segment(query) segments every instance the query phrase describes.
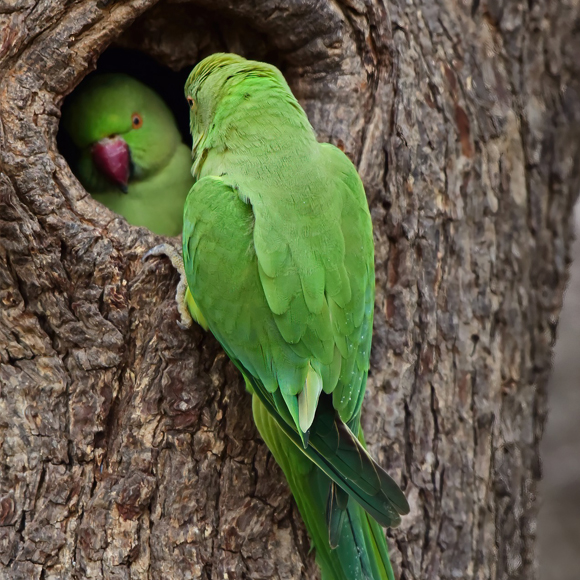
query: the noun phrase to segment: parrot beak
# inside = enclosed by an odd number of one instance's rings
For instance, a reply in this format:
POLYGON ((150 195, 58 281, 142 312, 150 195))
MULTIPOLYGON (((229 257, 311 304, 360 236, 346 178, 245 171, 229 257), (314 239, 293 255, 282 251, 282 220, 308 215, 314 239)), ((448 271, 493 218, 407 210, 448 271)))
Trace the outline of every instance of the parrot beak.
POLYGON ((130 153, 128 145, 122 137, 118 136, 104 138, 97 142, 92 147, 92 158, 94 163, 98 170, 102 172, 106 178, 119 187, 123 193, 127 193, 128 184, 130 173, 130 153))

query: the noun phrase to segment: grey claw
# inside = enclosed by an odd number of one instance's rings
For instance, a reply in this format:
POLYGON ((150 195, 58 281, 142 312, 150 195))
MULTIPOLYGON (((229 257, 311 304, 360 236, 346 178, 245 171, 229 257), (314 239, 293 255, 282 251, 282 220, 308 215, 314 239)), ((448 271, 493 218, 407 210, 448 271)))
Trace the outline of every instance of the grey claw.
POLYGON ((178 271, 180 278, 176 291, 176 304, 180 315, 180 319, 177 323, 179 327, 185 330, 191 328, 193 321, 186 304, 187 281, 182 257, 176 248, 166 243, 155 246, 145 253, 142 258, 142 262, 152 256, 166 256, 171 262, 174 268, 178 271))
POLYGON ((179 328, 183 330, 189 330, 192 326, 192 322, 187 323, 183 322, 180 320, 179 319, 176 323, 179 328))
POLYGON ((160 244, 150 249, 142 256, 141 261, 145 262, 149 257, 154 256, 164 255, 164 244, 160 244))
POLYGON ((143 255, 141 259, 142 263, 144 263, 147 259, 153 255, 154 255, 151 250, 149 250, 143 255))

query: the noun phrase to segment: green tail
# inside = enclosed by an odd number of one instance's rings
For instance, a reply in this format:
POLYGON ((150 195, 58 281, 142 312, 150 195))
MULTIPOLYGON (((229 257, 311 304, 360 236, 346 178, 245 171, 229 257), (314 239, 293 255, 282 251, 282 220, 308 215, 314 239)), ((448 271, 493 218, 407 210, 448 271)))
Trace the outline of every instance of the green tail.
POLYGON ((258 397, 253 395, 253 415, 261 435, 277 462, 283 470, 308 531, 316 550, 316 560, 321 569, 323 580, 394 580, 394 574, 389 560, 386 540, 383 530, 373 518, 369 516, 359 504, 351 499, 347 504, 335 549, 330 549, 329 530, 326 509, 332 481, 291 441, 263 405, 258 397))

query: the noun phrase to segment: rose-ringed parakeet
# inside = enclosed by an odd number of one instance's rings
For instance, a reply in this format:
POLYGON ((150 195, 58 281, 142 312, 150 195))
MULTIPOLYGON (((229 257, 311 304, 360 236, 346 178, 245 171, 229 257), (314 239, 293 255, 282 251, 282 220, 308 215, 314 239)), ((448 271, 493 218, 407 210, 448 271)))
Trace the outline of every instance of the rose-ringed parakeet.
POLYGON ((122 215, 133 225, 144 226, 158 234, 174 236, 181 233, 184 201, 193 182, 191 174, 191 152, 183 142, 172 113, 156 92, 132 77, 122 74, 102 74, 88 78, 68 100, 63 111, 63 126, 75 147, 76 161, 72 161, 73 170, 83 185, 93 197, 114 211, 122 215))
POLYGON ((191 73, 184 90, 189 103, 194 159, 192 170, 195 180, 184 207, 183 263, 173 249, 160 245, 147 254, 168 254, 186 277, 178 291, 178 303, 184 320, 187 312, 212 332, 242 374, 253 397, 253 415, 261 435, 284 472, 315 547, 323 580, 394 579, 382 526, 397 526, 410 507, 396 483, 367 453, 360 425, 360 413, 368 374, 374 304, 374 257, 371 220, 363 185, 351 161, 335 146, 318 143, 311 125, 277 68, 229 54, 215 54, 200 62, 191 73))

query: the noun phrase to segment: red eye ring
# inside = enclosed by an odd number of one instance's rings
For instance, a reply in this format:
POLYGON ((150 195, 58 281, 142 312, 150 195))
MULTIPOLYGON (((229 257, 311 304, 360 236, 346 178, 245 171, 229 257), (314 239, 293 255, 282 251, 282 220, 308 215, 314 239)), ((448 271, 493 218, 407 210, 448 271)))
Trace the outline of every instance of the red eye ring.
POLYGON ((190 109, 193 109, 195 106, 195 102, 193 98, 189 96, 188 95, 187 100, 188 104, 190 109))
POLYGON ((133 129, 137 129, 141 128, 143 124, 143 120, 140 114, 138 113, 133 113, 132 116, 132 125, 133 129))

